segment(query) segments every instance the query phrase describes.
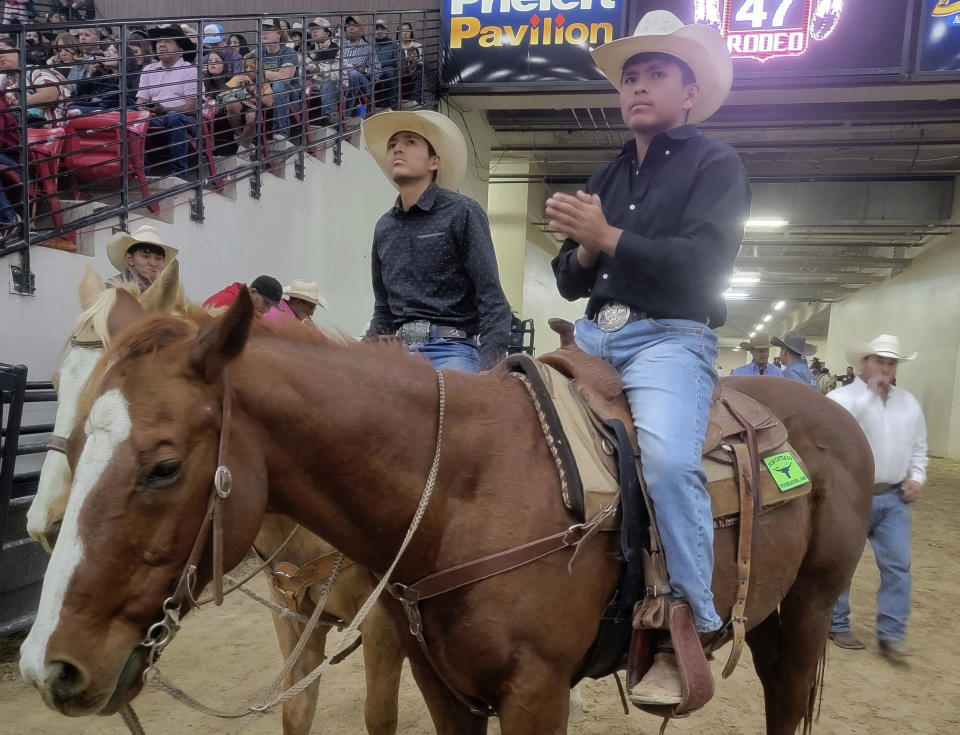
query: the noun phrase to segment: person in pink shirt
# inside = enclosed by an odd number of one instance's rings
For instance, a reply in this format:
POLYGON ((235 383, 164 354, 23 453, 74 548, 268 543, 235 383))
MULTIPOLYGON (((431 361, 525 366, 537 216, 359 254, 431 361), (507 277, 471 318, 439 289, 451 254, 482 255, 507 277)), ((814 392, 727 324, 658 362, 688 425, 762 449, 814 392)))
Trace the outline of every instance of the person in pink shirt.
POLYGON ((154 114, 149 127, 165 134, 167 138, 171 170, 174 175, 181 176, 188 171, 188 142, 190 134, 197 136, 197 115, 199 88, 199 71, 194 63, 196 46, 178 27, 170 25, 151 29, 147 35, 155 41, 157 61, 144 67, 141 73, 136 105, 154 114))

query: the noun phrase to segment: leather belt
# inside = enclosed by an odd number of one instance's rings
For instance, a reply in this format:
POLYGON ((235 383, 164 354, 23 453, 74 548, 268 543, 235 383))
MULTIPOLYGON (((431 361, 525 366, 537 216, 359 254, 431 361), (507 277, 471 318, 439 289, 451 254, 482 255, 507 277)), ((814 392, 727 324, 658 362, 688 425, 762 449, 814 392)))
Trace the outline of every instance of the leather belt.
POLYGON ((442 338, 453 339, 466 339, 468 336, 465 330, 448 326, 433 324, 426 320, 417 320, 404 323, 397 331, 396 335, 400 341, 407 345, 419 345, 427 343, 432 339, 442 338))
POLYGON ((881 495, 894 490, 900 490, 901 486, 901 483, 890 484, 888 483, 878 483, 874 485, 874 496, 881 495))
POLYGON ((603 304, 593 318, 602 331, 609 332, 618 331, 628 324, 636 321, 648 319, 684 319, 708 325, 710 320, 705 315, 701 318, 683 316, 656 314, 638 310, 620 301, 611 300, 603 304))

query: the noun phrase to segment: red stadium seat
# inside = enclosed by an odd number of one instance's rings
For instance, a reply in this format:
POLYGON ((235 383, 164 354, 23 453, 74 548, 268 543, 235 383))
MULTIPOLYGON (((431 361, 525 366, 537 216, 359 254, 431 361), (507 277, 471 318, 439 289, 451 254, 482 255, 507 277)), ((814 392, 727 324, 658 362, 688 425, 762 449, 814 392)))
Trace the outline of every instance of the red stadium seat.
MULTIPOLYGON (((129 110, 126 114, 127 120, 127 162, 122 161, 121 111, 112 111, 68 119, 67 136, 64 147, 64 170, 69 173, 72 187, 75 191, 79 182, 90 183, 113 179, 118 181, 125 175, 135 177, 139 184, 141 196, 145 198, 151 196, 147 183, 145 152, 145 138, 151 116, 149 112, 129 110)), ((159 212, 159 204, 155 202, 148 206, 153 213, 159 212)))
POLYGON ((48 206, 53 224, 58 227, 63 226, 63 216, 58 195, 57 182, 66 132, 61 126, 51 128, 29 128, 27 132, 29 144, 28 151, 31 170, 29 197, 33 200, 38 197, 38 191, 42 192, 43 198, 48 206))

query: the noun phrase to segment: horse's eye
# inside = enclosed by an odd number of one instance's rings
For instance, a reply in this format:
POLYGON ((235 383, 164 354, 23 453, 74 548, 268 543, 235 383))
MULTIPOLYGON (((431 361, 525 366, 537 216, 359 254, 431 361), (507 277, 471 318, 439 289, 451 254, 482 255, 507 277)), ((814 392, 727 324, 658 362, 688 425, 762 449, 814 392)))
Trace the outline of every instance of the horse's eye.
POLYGON ((146 478, 146 485, 151 488, 156 488, 163 487, 173 482, 179 474, 182 466, 182 461, 170 459, 161 461, 152 466, 149 471, 146 478))

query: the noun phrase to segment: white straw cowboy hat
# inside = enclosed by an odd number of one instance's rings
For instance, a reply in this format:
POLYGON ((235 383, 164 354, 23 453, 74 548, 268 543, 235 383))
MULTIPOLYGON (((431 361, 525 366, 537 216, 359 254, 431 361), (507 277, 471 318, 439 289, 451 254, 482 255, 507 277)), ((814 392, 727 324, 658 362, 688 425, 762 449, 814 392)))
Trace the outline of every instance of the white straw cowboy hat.
POLYGON ((762 333, 758 333, 752 337, 747 341, 742 342, 738 345, 741 350, 748 351, 755 349, 770 348, 771 341, 768 335, 762 333))
POLYGON ((387 155, 387 144, 393 135, 402 131, 409 131, 420 135, 430 143, 440 159, 437 184, 445 189, 456 190, 466 173, 467 161, 466 142, 460 129, 446 116, 434 111, 393 111, 375 115, 363 121, 363 136, 366 149, 379 165, 389 180, 393 182, 387 155))
POLYGON ((817 350, 816 346, 806 342, 805 335, 799 332, 788 332, 782 339, 778 337, 774 337, 770 339, 770 344, 778 347, 785 348, 795 353, 804 357, 808 357, 814 355, 817 350))
POLYGON ((902 361, 910 361, 916 358, 917 352, 907 354, 902 352, 899 340, 895 335, 881 334, 869 342, 856 345, 850 348, 847 353, 849 363, 856 366, 860 360, 871 355, 902 361))
POLYGON ((122 232, 115 234, 107 244, 107 256, 110 262, 118 271, 123 272, 128 266, 125 256, 130 247, 137 244, 148 244, 163 248, 166 262, 178 254, 179 250, 165 243, 157 230, 149 225, 142 225, 132 233, 122 232))
POLYGON ((708 118, 721 107, 731 88, 733 73, 732 61, 725 41, 718 31, 703 24, 685 24, 667 10, 654 10, 645 14, 638 24, 632 36, 615 40, 590 51, 595 63, 607 79, 620 91, 622 68, 629 59, 638 54, 647 53, 667 54, 678 58, 690 67, 701 90, 689 112, 688 123, 698 123, 708 118))
POLYGON ((283 288, 283 296, 288 299, 292 297, 314 304, 323 308, 327 308, 327 303, 321 294, 318 282, 298 279, 294 279, 290 285, 283 288))

